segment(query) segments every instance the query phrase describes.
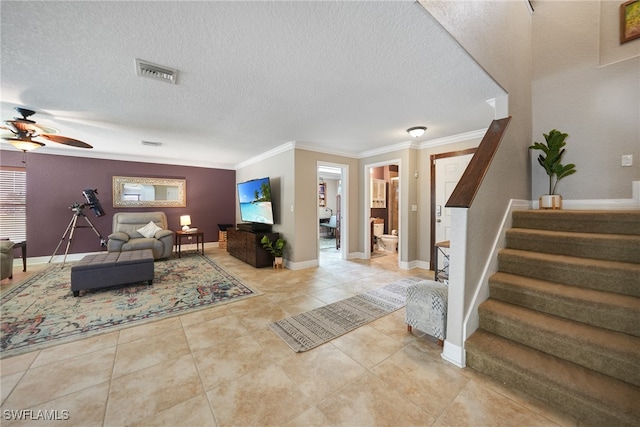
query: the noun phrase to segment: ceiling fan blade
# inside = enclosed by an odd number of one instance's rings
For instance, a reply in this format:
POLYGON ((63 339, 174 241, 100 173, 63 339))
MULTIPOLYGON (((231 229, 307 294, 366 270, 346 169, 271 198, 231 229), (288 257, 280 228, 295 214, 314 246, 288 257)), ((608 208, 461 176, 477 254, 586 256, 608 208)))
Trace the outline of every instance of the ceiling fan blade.
POLYGON ((81 141, 71 138, 63 136, 58 135, 44 134, 39 135, 39 136, 48 140, 58 143, 70 146, 81 148, 87 148, 91 149, 93 146, 81 141))

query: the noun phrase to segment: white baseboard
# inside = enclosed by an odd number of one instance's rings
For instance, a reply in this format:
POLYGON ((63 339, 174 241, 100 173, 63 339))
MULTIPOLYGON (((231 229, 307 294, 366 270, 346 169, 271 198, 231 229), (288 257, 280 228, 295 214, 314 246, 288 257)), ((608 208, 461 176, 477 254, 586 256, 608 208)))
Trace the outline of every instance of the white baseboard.
POLYGON ((444 342, 444 347, 441 356, 443 359, 455 365, 460 368, 464 368, 466 365, 465 352, 464 348, 456 345, 446 340, 444 342))
POLYGON ((299 262, 295 262, 289 261, 285 259, 285 267, 290 270, 299 270, 308 268, 317 267, 319 264, 317 259, 299 262))
MULTIPOLYGON (((563 199, 562 204, 563 209, 584 210, 595 210, 602 209, 617 210, 640 209, 640 181, 634 181, 632 184, 632 198, 628 199, 587 199, 581 200, 563 199)), ((533 209, 539 209, 539 200, 533 200, 532 203, 533 209)))

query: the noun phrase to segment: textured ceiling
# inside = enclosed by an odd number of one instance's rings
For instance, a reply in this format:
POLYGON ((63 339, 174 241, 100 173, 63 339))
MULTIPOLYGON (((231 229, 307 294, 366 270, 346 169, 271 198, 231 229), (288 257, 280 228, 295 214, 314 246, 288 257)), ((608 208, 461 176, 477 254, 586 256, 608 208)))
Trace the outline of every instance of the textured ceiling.
MULTIPOLYGON (((36 110, 35 121, 58 128, 61 134, 93 144, 91 151, 49 143, 40 152, 228 168, 287 143, 353 157, 409 141, 406 128, 422 124, 430 128, 419 142, 487 128, 495 113, 485 100, 505 94, 430 16, 419 4, 408 1, 356 2, 184 2, 63 2, 1 1, 1 96, 3 121, 16 115, 12 107, 23 106, 36 110), (135 57, 179 70, 176 85, 136 76, 135 57), (141 145, 141 140, 163 143, 159 148, 141 145)), ((14 149, 3 142, 2 148, 14 149)))

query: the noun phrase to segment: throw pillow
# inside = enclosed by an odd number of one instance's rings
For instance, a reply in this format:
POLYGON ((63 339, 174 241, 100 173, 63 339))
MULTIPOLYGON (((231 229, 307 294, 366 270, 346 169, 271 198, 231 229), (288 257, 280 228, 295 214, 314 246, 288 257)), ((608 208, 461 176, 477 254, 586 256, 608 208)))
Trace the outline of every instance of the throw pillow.
POLYGON ((162 228, 155 225, 156 224, 152 221, 151 220, 148 224, 143 227, 139 229, 136 230, 145 237, 150 238, 155 236, 156 232, 162 230, 162 228))

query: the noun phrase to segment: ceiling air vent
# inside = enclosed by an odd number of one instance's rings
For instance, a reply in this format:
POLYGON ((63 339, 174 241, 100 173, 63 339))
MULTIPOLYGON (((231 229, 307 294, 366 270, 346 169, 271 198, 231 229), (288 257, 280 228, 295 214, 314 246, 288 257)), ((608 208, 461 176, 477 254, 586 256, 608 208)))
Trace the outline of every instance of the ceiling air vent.
POLYGON ((147 77, 163 81, 174 84, 176 83, 177 74, 177 70, 166 67, 146 61, 138 59, 135 59, 136 75, 144 77, 147 77))

